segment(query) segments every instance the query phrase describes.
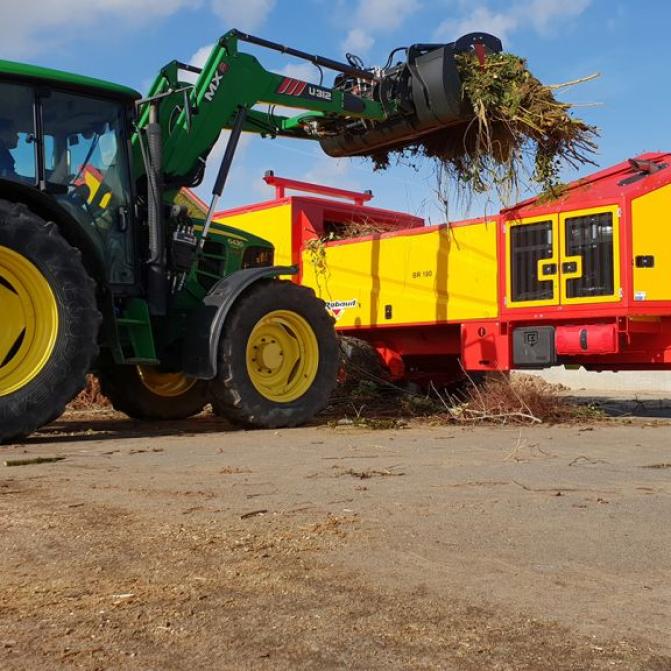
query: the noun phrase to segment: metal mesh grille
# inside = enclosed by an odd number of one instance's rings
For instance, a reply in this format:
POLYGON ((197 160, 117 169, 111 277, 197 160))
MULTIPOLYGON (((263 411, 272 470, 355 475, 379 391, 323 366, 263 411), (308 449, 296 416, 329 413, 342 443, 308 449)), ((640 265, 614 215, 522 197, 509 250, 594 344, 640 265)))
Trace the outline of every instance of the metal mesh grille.
POLYGON ((576 298, 600 296, 609 296, 614 294, 614 260, 613 237, 613 214, 609 212, 587 216, 568 218, 565 221, 566 256, 578 256, 582 257, 583 272, 581 277, 567 280, 566 292, 568 298, 576 298))
POLYGON ((553 257, 553 231, 552 220, 537 223, 512 226, 510 230, 511 260, 511 298, 513 302, 548 300, 553 299, 554 289, 552 279, 541 279, 538 275, 538 260, 549 259, 553 257))

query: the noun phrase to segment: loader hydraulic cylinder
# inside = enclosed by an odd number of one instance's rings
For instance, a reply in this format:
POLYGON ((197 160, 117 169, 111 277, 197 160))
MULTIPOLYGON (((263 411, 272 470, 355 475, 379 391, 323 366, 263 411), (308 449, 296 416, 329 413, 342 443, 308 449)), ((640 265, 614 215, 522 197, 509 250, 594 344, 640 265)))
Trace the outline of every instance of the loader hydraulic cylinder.
POLYGON ((145 130, 147 140, 149 164, 147 168, 148 198, 148 212, 149 254, 147 276, 147 284, 148 302, 152 314, 159 316, 167 314, 167 292, 166 257, 164 222, 162 153, 162 131, 161 126, 158 122, 158 101, 153 101, 150 108, 150 120, 145 130))

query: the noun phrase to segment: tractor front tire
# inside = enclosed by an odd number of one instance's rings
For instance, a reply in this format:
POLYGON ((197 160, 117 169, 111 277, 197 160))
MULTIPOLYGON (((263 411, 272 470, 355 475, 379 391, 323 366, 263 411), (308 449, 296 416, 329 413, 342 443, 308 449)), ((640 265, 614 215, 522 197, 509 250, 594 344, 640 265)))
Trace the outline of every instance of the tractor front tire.
POLYGON ((179 420, 188 418, 201 412, 207 403, 206 392, 207 388, 206 383, 185 376, 181 373, 163 372, 153 366, 131 365, 110 365, 101 368, 98 373, 102 393, 109 399, 114 409, 123 413, 134 419, 147 420, 179 420))
POLYGON ((0 443, 7 443, 29 434, 62 414, 66 405, 85 385, 85 377, 98 353, 97 337, 101 317, 97 308, 94 282, 85 270, 78 251, 61 236, 55 224, 46 221, 21 204, 0 200, 0 314, 2 318, 0 333, 0 443))
POLYGON ((210 395, 214 411, 236 424, 251 428, 274 428, 295 426, 306 423, 325 407, 335 386, 339 364, 339 351, 332 318, 328 315, 323 301, 319 300, 311 289, 285 281, 268 280, 257 283, 240 298, 226 321, 220 342, 217 377, 210 385, 210 395))

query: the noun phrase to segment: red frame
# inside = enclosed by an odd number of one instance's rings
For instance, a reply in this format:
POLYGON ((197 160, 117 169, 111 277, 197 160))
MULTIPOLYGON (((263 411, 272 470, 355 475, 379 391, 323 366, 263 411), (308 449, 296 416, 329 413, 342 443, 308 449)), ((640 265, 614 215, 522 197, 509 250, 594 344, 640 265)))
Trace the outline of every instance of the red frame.
POLYGON ((265 174, 263 179, 266 183, 275 187, 275 200, 284 199, 287 189, 304 192, 315 193, 322 195, 352 200, 355 205, 362 206, 373 198, 372 191, 358 192, 331 187, 277 176, 271 170, 265 174))

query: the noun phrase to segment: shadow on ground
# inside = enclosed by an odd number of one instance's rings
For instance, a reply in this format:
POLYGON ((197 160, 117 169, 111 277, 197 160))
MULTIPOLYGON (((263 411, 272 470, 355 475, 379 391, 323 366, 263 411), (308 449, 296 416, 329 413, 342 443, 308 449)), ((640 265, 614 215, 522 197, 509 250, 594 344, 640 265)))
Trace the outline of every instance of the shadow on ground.
MULTIPOLYGON (((18 443, 23 445, 134 439, 150 437, 198 435, 237 431, 242 430, 227 421, 208 412, 192 418, 176 421, 143 421, 130 419, 121 413, 105 410, 101 411, 70 411, 57 420, 18 443)), ((417 407, 407 408, 386 402, 379 405, 368 403, 359 405, 351 403, 334 403, 316 418, 310 425, 352 423, 365 418, 361 423, 362 428, 401 428, 407 421, 421 420, 423 413, 417 407), (365 408, 364 416, 358 417, 365 408)), ((601 410, 607 418, 619 418, 671 420, 671 398, 656 398, 651 393, 644 396, 593 394, 586 392, 566 394, 565 398, 577 405, 588 406, 601 410)), ((423 418, 437 420, 433 413, 427 412, 423 418)), ((443 416, 444 422, 449 423, 447 418, 443 416)))
POLYGON ((173 421, 143 421, 130 419, 119 413, 107 412, 103 413, 69 412, 62 417, 31 435, 20 443, 25 445, 38 444, 53 444, 86 441, 120 440, 164 436, 184 436, 228 432, 236 430, 229 422, 214 415, 205 414, 185 420, 173 421))
POLYGON ((586 392, 579 395, 567 395, 568 399, 580 405, 590 405, 599 409, 608 417, 620 418, 671 419, 671 398, 662 397, 657 398, 649 394, 644 396, 624 395, 589 394, 586 392))

